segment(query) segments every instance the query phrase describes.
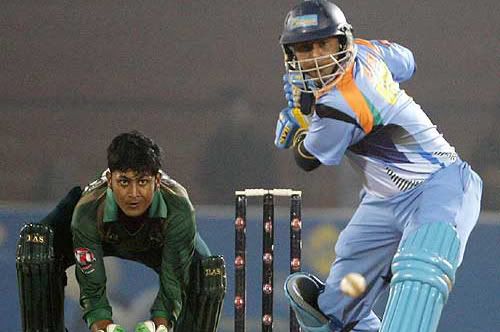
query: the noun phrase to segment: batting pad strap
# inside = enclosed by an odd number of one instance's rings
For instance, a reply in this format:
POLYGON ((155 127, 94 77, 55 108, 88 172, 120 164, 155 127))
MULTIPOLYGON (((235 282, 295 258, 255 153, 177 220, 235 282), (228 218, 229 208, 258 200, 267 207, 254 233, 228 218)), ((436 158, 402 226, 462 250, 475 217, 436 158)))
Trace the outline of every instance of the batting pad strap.
POLYGON ((402 253, 395 256, 393 261, 392 268, 394 274, 392 280, 393 283, 408 281, 422 282, 438 289, 444 297, 446 303, 448 295, 452 288, 455 277, 455 272, 450 262, 438 256, 426 253, 402 253))
POLYGON ((455 272, 458 265, 460 242, 455 228, 451 224, 434 222, 422 225, 413 233, 408 235, 406 239, 401 243, 397 253, 394 258, 392 266, 393 277, 391 281, 390 293, 382 323, 381 332, 432 332, 436 331, 442 311, 452 287, 455 277, 455 272))

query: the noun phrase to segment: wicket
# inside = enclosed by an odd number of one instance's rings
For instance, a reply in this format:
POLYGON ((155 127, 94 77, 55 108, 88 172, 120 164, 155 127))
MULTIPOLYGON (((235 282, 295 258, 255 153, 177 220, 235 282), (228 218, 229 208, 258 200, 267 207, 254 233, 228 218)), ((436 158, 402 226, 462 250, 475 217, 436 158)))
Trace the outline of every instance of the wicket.
MULTIPOLYGON (((274 196, 281 196, 290 197, 290 273, 298 272, 301 268, 301 231, 302 227, 301 220, 301 191, 296 191, 289 189, 247 189, 235 192, 235 258, 234 262, 235 270, 234 332, 244 332, 246 319, 246 220, 247 197, 263 197, 262 254, 262 331, 272 332, 274 320, 273 318, 274 264, 274 196)), ((299 325, 296 320, 294 312, 290 308, 290 332, 296 332, 300 331, 299 325)))

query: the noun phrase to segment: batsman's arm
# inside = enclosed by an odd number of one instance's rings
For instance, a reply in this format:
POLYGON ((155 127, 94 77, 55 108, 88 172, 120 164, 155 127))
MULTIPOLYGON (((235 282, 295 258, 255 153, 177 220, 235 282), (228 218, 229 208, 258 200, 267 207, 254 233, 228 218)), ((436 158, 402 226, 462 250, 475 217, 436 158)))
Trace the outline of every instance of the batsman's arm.
POLYGON ((308 172, 313 170, 317 168, 321 165, 321 162, 316 158, 305 148, 304 144, 304 140, 307 134, 307 130, 303 130, 297 132, 294 138, 293 148, 295 160, 298 166, 302 169, 308 172))
POLYGON ((398 44, 382 40, 372 40, 372 44, 376 46, 383 58, 391 73, 394 80, 399 83, 409 80, 414 74, 416 70, 416 65, 413 53, 409 49, 398 44))
POLYGON ((309 119, 301 112, 299 108, 285 108, 280 113, 277 123, 275 137, 275 144, 278 148, 285 149, 292 147, 294 152, 296 162, 299 167, 306 171, 311 171, 322 164, 304 147, 303 142, 307 134, 309 125, 309 119))
POLYGON ((348 148, 353 146, 366 136, 365 132, 359 124, 355 115, 347 110, 342 111, 323 104, 316 104, 314 113, 311 119, 310 126, 306 134, 298 135, 295 141, 296 158, 307 168, 311 170, 315 168, 317 164, 328 165, 339 165, 348 148))

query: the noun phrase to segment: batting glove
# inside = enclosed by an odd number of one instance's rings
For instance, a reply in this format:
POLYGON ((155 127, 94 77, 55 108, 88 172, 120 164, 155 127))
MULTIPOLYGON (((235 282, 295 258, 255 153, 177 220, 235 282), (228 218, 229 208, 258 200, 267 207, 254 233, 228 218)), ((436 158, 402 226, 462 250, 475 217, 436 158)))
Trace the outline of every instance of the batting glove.
POLYGON ((288 74, 288 73, 283 76, 283 80, 284 86, 283 84, 284 93, 287 104, 289 108, 300 108, 300 99, 301 93, 295 84, 299 81, 297 81, 298 74, 288 74))
POLYGON ((96 332, 125 332, 125 329, 119 325, 115 324, 108 324, 105 331, 103 330, 99 330, 96 332))
POLYGON ((303 133, 308 130, 309 124, 309 119, 305 116, 301 112, 299 108, 285 108, 280 112, 276 127, 275 138, 274 144, 279 148, 283 149, 287 149, 294 144, 294 139, 298 134, 303 133))

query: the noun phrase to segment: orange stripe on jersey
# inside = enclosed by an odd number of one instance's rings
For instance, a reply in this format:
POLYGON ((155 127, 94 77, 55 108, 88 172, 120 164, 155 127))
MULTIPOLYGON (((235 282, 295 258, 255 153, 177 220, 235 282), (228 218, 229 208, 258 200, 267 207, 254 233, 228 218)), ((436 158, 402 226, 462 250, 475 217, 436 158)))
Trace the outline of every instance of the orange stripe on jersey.
POLYGON ((352 66, 344 76, 349 79, 342 79, 337 85, 338 90, 351 108, 358 118, 360 124, 366 134, 368 134, 372 130, 374 121, 373 115, 370 110, 369 106, 361 92, 357 86, 354 79, 352 79, 352 66))
POLYGON ((349 64, 349 66, 341 76, 339 80, 339 81, 334 84, 328 84, 320 89, 315 91, 314 94, 316 100, 317 100, 322 96, 328 92, 341 82, 352 79, 352 70, 354 66, 354 61, 349 64))
POLYGON ((379 52, 378 51, 377 47, 367 40, 361 39, 355 39, 354 42, 355 44, 359 44, 360 45, 366 46, 377 52, 379 52))

